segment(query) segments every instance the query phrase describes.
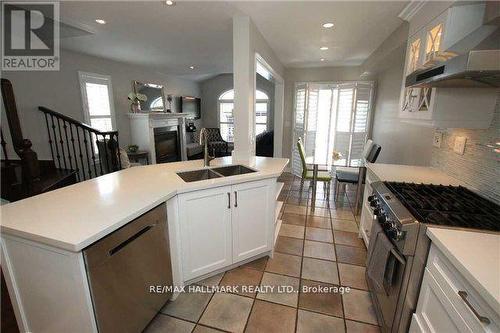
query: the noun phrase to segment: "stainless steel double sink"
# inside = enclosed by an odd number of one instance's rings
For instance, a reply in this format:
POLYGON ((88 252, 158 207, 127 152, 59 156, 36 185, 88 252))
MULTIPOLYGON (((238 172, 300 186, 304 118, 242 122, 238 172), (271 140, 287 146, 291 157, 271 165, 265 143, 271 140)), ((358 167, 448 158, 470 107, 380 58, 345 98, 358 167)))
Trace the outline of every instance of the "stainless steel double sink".
POLYGON ((256 171, 245 166, 241 165, 230 165, 232 166, 218 167, 182 172, 175 173, 182 179, 186 182, 193 182, 217 178, 232 176, 256 172, 256 171))

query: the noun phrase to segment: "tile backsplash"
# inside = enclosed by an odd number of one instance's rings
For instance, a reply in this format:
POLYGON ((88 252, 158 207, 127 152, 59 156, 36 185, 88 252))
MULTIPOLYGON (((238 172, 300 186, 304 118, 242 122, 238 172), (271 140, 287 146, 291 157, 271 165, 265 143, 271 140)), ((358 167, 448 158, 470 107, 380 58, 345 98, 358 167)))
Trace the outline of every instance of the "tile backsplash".
POLYGON ((500 204, 500 95, 499 93, 492 122, 488 129, 442 129, 443 135, 443 139, 440 148, 433 147, 431 165, 440 169, 451 176, 478 190, 480 194, 491 199, 500 204), (464 137, 467 139, 465 147, 465 151, 463 155, 458 154, 453 151, 454 144, 457 137, 464 137))

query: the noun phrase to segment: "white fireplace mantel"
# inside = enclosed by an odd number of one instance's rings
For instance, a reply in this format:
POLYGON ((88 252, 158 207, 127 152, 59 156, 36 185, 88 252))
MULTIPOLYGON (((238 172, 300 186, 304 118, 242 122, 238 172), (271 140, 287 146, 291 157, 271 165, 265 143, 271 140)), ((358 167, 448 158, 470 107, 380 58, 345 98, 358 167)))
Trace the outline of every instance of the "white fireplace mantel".
POLYGON ((187 160, 186 141, 186 132, 185 128, 187 115, 176 113, 142 112, 140 113, 129 113, 128 115, 131 125, 131 143, 139 146, 139 149, 148 151, 151 163, 155 165, 156 161, 154 134, 154 128, 176 126, 178 126, 179 131, 180 149, 181 158, 183 161, 187 160))

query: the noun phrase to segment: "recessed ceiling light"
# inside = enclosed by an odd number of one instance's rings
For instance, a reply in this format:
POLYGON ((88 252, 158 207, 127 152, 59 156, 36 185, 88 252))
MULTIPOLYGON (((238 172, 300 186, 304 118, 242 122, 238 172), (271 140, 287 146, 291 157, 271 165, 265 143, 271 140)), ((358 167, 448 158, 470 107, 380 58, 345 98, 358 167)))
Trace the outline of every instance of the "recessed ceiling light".
POLYGON ((323 58, 320 59, 321 63, 322 62, 326 60, 323 58))
POLYGON ((335 25, 333 23, 329 22, 328 23, 324 23, 323 26, 325 28, 331 28, 335 25))
POLYGON ((95 22, 102 25, 106 24, 106 21, 102 19, 96 19, 95 22))
POLYGON ((325 51, 323 50, 328 50, 329 48, 327 46, 324 46, 320 47, 320 50, 325 51))
POLYGON ((166 2, 165 0, 165 4, 169 6, 173 6, 175 3, 175 2, 171 0, 167 0, 166 2))
POLYGON ((190 69, 195 69, 195 66, 189 66, 190 69))

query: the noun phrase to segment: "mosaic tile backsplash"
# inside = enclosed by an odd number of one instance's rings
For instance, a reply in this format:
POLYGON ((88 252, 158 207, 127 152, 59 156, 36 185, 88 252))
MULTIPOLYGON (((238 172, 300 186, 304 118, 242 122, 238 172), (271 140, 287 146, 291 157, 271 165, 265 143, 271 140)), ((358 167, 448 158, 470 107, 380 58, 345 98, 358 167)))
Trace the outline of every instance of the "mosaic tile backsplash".
POLYGON ((488 129, 442 129, 443 135, 443 139, 440 148, 433 147, 431 165, 440 169, 449 175, 462 181, 473 188, 478 190, 480 194, 500 204, 500 93, 498 96, 492 123, 488 129), (459 155, 453 151, 455 140, 459 135, 467 138, 464 155, 459 155))

